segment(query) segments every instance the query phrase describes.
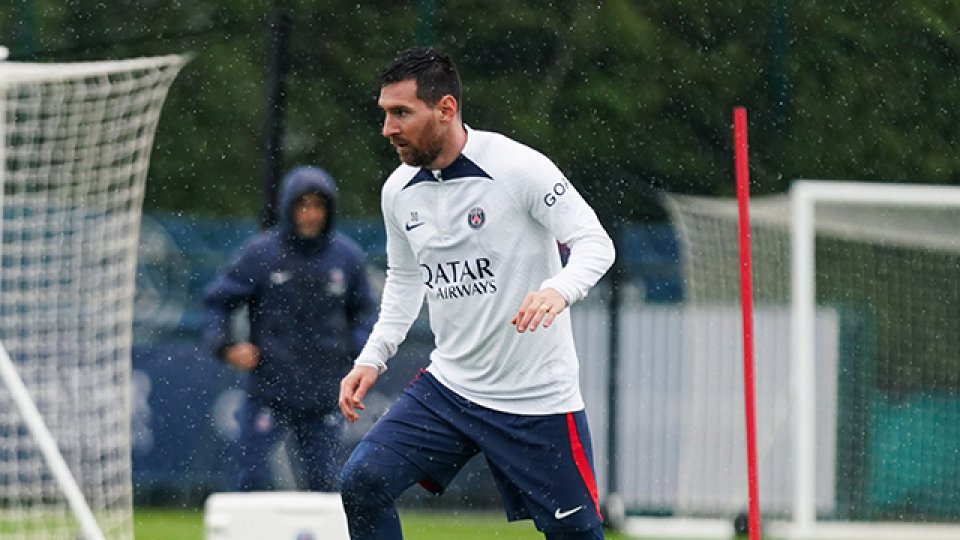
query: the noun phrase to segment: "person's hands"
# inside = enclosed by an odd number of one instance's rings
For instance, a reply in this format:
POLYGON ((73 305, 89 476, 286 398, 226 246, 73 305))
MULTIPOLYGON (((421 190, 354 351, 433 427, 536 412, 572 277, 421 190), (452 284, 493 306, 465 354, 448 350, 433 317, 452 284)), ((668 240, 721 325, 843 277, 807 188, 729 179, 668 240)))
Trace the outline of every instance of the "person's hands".
POLYGON ((369 389, 373 386, 379 375, 379 371, 375 366, 361 365, 356 365, 341 381, 338 404, 346 420, 352 423, 360 418, 357 412, 365 409, 362 401, 369 389))
POLYGON ((242 342, 227 347, 224 351, 224 360, 239 371, 248 372, 254 369, 259 364, 259 348, 248 342, 242 342))
POLYGON ((541 290, 528 293, 524 298, 517 313, 510 322, 515 326, 517 331, 521 333, 527 330, 534 331, 541 325, 546 328, 552 324, 557 315, 567 307, 567 302, 555 289, 547 288, 541 290))

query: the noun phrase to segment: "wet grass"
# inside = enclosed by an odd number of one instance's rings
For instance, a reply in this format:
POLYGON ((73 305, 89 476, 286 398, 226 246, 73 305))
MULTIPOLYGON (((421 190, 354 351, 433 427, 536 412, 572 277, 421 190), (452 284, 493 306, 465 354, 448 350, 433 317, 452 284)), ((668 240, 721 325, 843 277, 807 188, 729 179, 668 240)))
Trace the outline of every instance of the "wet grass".
MULTIPOLYGON (((543 536, 537 532, 530 521, 508 523, 501 514, 445 511, 401 511, 401 515, 405 538, 412 540, 488 540, 492 539, 519 540, 542 540, 543 536)), ((134 519, 136 540, 203 540, 203 510, 142 509, 136 509, 134 519)), ((608 533, 607 540, 627 540, 626 536, 608 533)))

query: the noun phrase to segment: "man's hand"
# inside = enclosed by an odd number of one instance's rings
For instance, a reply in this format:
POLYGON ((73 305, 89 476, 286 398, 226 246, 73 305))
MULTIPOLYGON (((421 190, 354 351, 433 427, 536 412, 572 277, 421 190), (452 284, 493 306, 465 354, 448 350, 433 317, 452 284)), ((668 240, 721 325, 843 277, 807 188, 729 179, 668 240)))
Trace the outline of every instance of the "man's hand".
POLYGON ((359 419, 359 414, 355 411, 361 411, 365 409, 362 401, 366 394, 376 381, 379 375, 379 370, 375 366, 355 365, 351 371, 341 380, 340 393, 338 403, 341 410, 347 421, 352 423, 359 419))
POLYGON ((241 342, 228 347, 223 351, 225 361, 235 368, 244 372, 248 372, 254 369, 259 363, 259 348, 248 342, 241 342))
POLYGON ((542 324, 545 329, 552 324, 557 315, 567 307, 567 301, 554 288, 546 288, 541 290, 529 293, 525 296, 517 313, 511 322, 515 326, 517 331, 521 333, 527 330, 533 332, 542 324))

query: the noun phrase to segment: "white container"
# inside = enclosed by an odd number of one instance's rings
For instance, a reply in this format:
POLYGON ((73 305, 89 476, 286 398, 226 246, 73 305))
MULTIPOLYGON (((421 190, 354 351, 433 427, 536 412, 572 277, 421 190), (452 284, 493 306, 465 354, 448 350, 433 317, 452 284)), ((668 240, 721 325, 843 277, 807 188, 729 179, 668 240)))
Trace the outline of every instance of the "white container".
POLYGON ((346 518, 339 493, 293 492, 262 492, 234 493, 214 493, 205 500, 204 513, 205 540, 349 540, 346 518))

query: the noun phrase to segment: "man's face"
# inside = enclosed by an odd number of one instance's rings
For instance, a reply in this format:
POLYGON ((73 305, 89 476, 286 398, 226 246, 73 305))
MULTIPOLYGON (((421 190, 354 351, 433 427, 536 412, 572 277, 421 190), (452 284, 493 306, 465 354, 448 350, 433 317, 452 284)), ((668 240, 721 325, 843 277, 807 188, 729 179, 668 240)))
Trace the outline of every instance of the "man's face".
POLYGON ((293 211, 292 215, 295 228, 298 236, 305 239, 310 239, 318 237, 324 229, 327 217, 327 208, 325 199, 320 195, 316 193, 307 193, 297 199, 293 206, 293 211))
POLYGON ((396 149, 400 159, 405 164, 419 167, 423 166, 430 167, 442 151, 441 125, 437 108, 431 107, 416 97, 416 81, 411 79, 383 86, 380 93, 378 104, 385 114, 382 133, 396 149))

